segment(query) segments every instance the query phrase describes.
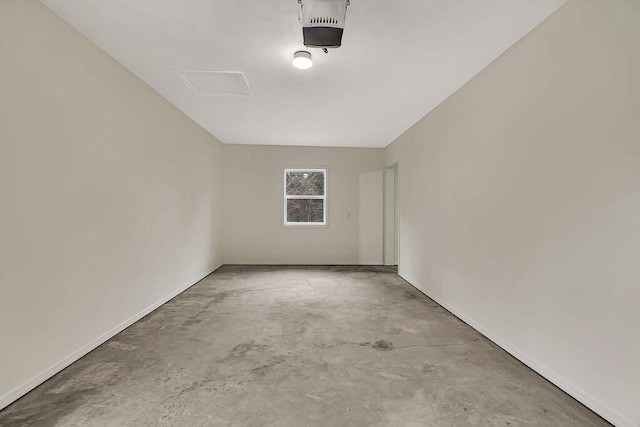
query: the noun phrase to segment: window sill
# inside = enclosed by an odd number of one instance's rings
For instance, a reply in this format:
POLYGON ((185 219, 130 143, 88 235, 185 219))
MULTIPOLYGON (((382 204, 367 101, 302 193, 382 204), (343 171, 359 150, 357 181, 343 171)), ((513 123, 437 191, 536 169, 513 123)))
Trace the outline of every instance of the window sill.
POLYGON ((290 229, 324 229, 329 228, 329 225, 326 223, 284 223, 281 228, 290 229))

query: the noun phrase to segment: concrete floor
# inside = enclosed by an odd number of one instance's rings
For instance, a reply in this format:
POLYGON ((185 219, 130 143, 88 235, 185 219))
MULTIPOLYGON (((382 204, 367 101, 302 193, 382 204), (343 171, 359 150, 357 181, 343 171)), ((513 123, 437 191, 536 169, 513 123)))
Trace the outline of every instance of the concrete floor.
POLYGON ((295 267, 225 266, 170 302, 110 340, 0 413, 1 426, 37 425, 136 426, 140 425, 359 426, 518 426, 605 426, 606 422, 410 286, 393 272, 380 267, 295 267))

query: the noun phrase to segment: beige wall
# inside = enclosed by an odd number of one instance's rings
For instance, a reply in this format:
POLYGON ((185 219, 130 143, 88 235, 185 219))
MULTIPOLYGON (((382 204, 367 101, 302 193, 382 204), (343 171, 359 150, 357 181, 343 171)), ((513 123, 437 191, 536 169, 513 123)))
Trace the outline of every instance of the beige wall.
POLYGON ((0 9, 0 408, 149 310, 217 268, 222 262, 219 245, 220 166, 221 144, 35 0, 1 0, 0 9))
POLYGON ((224 145, 224 188, 225 200, 223 242, 225 264, 359 264, 359 186, 360 174, 383 169, 385 149, 312 148, 305 147, 237 145, 224 145), (283 228, 283 169, 300 167, 328 167, 328 216, 329 228, 283 228))
POLYGON ((640 284, 640 24, 640 2, 628 0, 572 0, 391 145, 388 149, 387 164, 399 161, 400 234, 400 272, 403 277, 600 414, 618 425, 640 425, 640 284))

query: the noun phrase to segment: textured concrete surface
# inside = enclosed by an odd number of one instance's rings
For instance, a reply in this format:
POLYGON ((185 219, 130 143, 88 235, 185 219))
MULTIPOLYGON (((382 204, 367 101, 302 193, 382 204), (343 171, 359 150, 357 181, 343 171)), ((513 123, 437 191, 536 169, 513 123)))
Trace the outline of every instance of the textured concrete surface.
POLYGON ((110 340, 0 413, 1 426, 32 425, 42 426, 57 425, 122 426, 134 425, 367 426, 486 426, 604 426, 606 422, 457 319, 385 268, 225 266, 170 302, 110 340))

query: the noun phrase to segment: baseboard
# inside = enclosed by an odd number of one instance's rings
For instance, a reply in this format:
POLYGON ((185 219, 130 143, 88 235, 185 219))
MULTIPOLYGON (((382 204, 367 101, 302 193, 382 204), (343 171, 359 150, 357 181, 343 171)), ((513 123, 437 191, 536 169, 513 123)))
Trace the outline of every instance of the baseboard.
POLYGON ((326 262, 304 263, 295 262, 291 263, 275 262, 224 262, 222 266, 266 266, 285 267, 289 266, 302 267, 312 267, 335 266, 354 266, 367 265, 365 264, 361 264, 358 262, 326 262))
POLYGON ((123 322, 90 342, 52 366, 25 383, 6 394, 0 398, 0 410, 6 407, 76 361, 119 333, 188 289, 212 273, 210 272, 194 282, 184 286, 174 291, 123 322))
POLYGON ((603 418, 613 424, 620 427, 637 427, 639 426, 623 416, 586 392, 565 378, 546 366, 540 363, 508 342, 492 331, 486 328, 446 301, 421 285, 415 280, 401 273, 399 275, 406 281, 484 336, 533 370, 603 418))

